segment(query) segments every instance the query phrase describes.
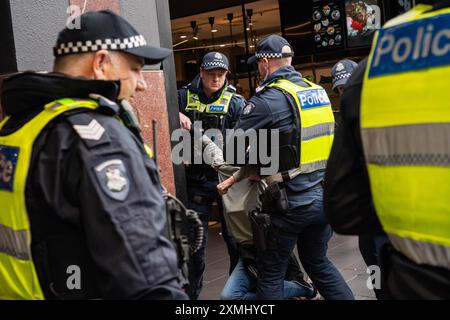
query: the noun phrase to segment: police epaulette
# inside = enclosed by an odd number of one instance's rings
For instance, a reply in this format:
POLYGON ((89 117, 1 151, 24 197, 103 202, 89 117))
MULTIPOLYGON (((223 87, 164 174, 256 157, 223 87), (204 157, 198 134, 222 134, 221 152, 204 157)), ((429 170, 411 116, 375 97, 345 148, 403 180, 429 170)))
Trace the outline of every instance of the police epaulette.
POLYGON ((236 89, 233 85, 229 84, 226 89, 228 91, 234 93, 236 92, 236 89))
POLYGON ((267 83, 266 85, 257 88, 256 91, 255 95, 259 95, 264 92, 270 88, 267 83))
POLYGON ((118 115, 120 110, 119 106, 114 102, 100 95, 96 94, 90 94, 89 97, 97 101, 99 105, 96 111, 106 115, 113 116, 118 115))
MULTIPOLYGON (((104 127, 89 113, 84 111, 68 114, 65 119, 71 124, 74 130, 89 149, 102 145, 107 144, 111 142, 110 138, 104 127)), ((85 109, 85 111, 89 111, 91 110, 85 109)))

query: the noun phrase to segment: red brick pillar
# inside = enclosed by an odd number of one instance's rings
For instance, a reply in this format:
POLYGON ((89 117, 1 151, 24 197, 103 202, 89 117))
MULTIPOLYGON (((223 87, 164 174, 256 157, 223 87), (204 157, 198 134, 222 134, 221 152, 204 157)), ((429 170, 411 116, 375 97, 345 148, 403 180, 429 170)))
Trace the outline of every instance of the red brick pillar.
POLYGON ((149 145, 154 149, 153 143, 152 120, 156 120, 158 144, 157 146, 158 156, 158 164, 161 169, 161 176, 162 184, 167 188, 170 193, 175 194, 174 176, 171 155, 170 134, 166 98, 166 94, 163 71, 155 70, 144 71, 144 75, 148 88, 147 90, 137 95, 133 101, 139 117, 145 141, 149 145))

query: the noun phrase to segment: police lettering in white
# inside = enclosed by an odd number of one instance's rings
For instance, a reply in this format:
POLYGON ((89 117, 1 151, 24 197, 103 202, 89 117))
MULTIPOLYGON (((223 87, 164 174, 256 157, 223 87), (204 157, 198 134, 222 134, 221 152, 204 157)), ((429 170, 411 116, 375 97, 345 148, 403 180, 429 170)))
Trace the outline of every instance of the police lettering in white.
POLYGON ((325 90, 321 89, 317 89, 319 90, 313 90, 309 91, 305 94, 300 94, 300 102, 302 106, 309 106, 320 105, 329 104, 330 102, 325 90))
POLYGON ((450 29, 443 29, 433 34, 434 26, 433 24, 429 24, 425 27, 419 27, 414 38, 407 37, 395 38, 395 33, 387 33, 382 36, 377 45, 373 65, 375 67, 379 66, 381 57, 387 54, 391 54, 392 61, 397 64, 403 63, 411 56, 414 61, 420 58, 425 59, 429 57, 430 53, 430 48, 432 56, 443 56, 449 53, 450 49, 450 44, 448 40, 450 39, 450 29), (448 41, 442 41, 444 37, 448 41))

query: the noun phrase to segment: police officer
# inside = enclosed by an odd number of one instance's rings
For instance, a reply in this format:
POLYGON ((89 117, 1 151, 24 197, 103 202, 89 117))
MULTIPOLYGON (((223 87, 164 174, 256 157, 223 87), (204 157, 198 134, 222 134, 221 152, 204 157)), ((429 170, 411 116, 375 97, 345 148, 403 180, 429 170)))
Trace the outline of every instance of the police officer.
MULTIPOLYGON (((279 164, 278 173, 268 178, 276 183, 265 190, 281 201, 272 203, 273 208, 262 208, 271 214, 271 226, 269 230, 266 250, 259 253, 257 295, 258 299, 282 299, 283 281, 289 257, 297 243, 300 259, 306 271, 323 297, 327 299, 352 299, 353 295, 342 277, 327 256, 327 244, 331 237, 332 231, 324 216, 322 208, 322 186, 324 172, 334 133, 334 120, 329 99, 321 87, 304 79, 291 65, 293 53, 292 48, 285 39, 277 35, 272 35, 258 42, 255 56, 251 57, 248 62, 257 64, 262 81, 255 96, 250 99, 235 128, 246 130, 273 129, 279 131, 279 164), (275 208, 283 199, 288 201, 289 208, 275 208)), ((250 145, 250 149, 257 147, 250 145)))
MULTIPOLYGON (((222 131, 222 137, 226 136, 224 130, 233 128, 245 103, 245 99, 236 93, 236 89, 228 83, 226 78, 229 68, 228 58, 220 52, 209 52, 203 57, 199 74, 193 79, 191 83, 179 90, 178 97, 180 112, 180 120, 183 128, 190 129, 193 122, 201 121, 203 130, 216 129, 222 131)), ((189 203, 189 207, 199 213, 204 224, 205 235, 204 244, 201 249, 194 253, 192 259, 193 270, 192 271, 190 297, 196 299, 199 295, 202 288, 203 273, 205 268, 205 250, 207 238, 208 223, 212 205, 215 200, 221 208, 221 198, 216 189, 218 182, 217 173, 208 164, 195 164, 186 166, 186 173, 189 203)), ((223 235, 230 258, 230 274, 237 263, 238 255, 235 242, 227 230, 222 214, 220 214, 223 235)))
POLYGON ((390 242, 381 249, 381 287, 387 291, 388 298, 399 299, 450 299, 450 190, 448 186, 450 175, 448 160, 450 149, 448 142, 450 117, 448 102, 450 98, 448 78, 448 64, 450 53, 445 41, 450 30, 450 1, 440 1, 433 6, 421 5, 387 23, 374 39, 374 48, 369 59, 361 62, 347 84, 342 101, 343 123, 334 143, 327 171, 325 194, 326 213, 335 231, 346 234, 383 234, 384 230, 388 235, 390 242), (400 57, 398 48, 408 42, 400 57))
POLYGON ((170 50, 148 46, 144 38, 124 19, 109 11, 88 12, 80 17, 82 29, 60 31, 54 51, 55 59, 54 73, 47 74, 27 72, 4 80, 2 92, 2 103, 7 117, 0 123, 0 200, 2 207, 0 218, 0 299, 89 299, 93 298, 156 299, 186 299, 177 281, 177 259, 173 246, 166 236, 166 218, 159 177, 155 162, 147 155, 140 135, 125 102, 147 87, 140 71, 144 64, 157 64, 170 54, 170 50))
MULTIPOLYGON (((349 78, 356 67, 357 63, 351 60, 347 59, 343 59, 334 65, 331 70, 332 82, 332 90, 336 93, 341 97, 344 91, 344 87, 349 78)), ((339 111, 334 111, 334 115, 336 123, 336 127, 338 127, 341 121, 341 117, 339 111)))
MULTIPOLYGON (((360 234, 358 237, 358 244, 361 255, 363 257, 364 261, 368 267, 379 267, 379 250, 383 244, 387 242, 387 237, 383 234, 360 234)), ((335 64, 331 70, 332 80, 332 89, 342 97, 344 91, 344 87, 348 81, 358 64, 352 60, 344 59, 335 64)), ((378 300, 386 299, 383 288, 377 286, 373 287, 375 294, 378 300)), ((340 113, 338 113, 339 117, 338 123, 341 123, 340 113)))
POLYGON ((343 59, 334 65, 331 70, 332 82, 332 90, 342 96, 344 91, 344 87, 354 70, 357 66, 357 63, 351 60, 347 59, 343 59))

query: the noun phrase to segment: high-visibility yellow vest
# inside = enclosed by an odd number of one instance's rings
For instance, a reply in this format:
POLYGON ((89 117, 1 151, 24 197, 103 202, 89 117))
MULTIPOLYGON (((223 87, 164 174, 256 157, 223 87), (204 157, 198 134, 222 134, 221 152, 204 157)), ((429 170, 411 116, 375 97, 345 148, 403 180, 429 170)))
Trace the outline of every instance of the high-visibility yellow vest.
POLYGON ((361 107, 361 130, 363 146, 370 179, 370 185, 377 214, 394 247, 416 263, 450 268, 450 8, 427 12, 432 7, 421 5, 403 15, 392 20, 375 36, 363 84, 361 107))
POLYGON ((301 130, 300 153, 300 173, 309 173, 321 169, 325 169, 330 152, 334 137, 335 122, 330 101, 325 90, 321 87, 304 79, 302 80, 311 87, 302 87, 284 79, 281 79, 267 86, 277 88, 288 94, 295 100, 300 118, 301 130))
POLYGON ((232 98, 234 93, 233 90, 226 87, 222 92, 219 98, 215 101, 209 104, 203 104, 200 100, 198 94, 192 92, 188 89, 187 96, 187 104, 185 110, 188 111, 197 111, 203 113, 215 114, 219 115, 223 115, 227 114, 232 98))
POLYGON ((154 153, 150 146, 148 146, 145 142, 144 144, 144 148, 145 150, 147 155, 151 158, 155 157, 154 156, 154 153))
MULTIPOLYGON (((64 112, 80 108, 95 109, 99 106, 94 100, 76 100, 66 98, 47 104, 42 112, 41 112, 17 131, 9 135, 0 136, 0 299, 45 299, 43 294, 32 258, 31 245, 31 236, 26 204, 25 193, 26 184, 34 142, 48 123, 64 112)), ((10 117, 6 117, 0 124, 0 131, 7 122, 10 117)))

